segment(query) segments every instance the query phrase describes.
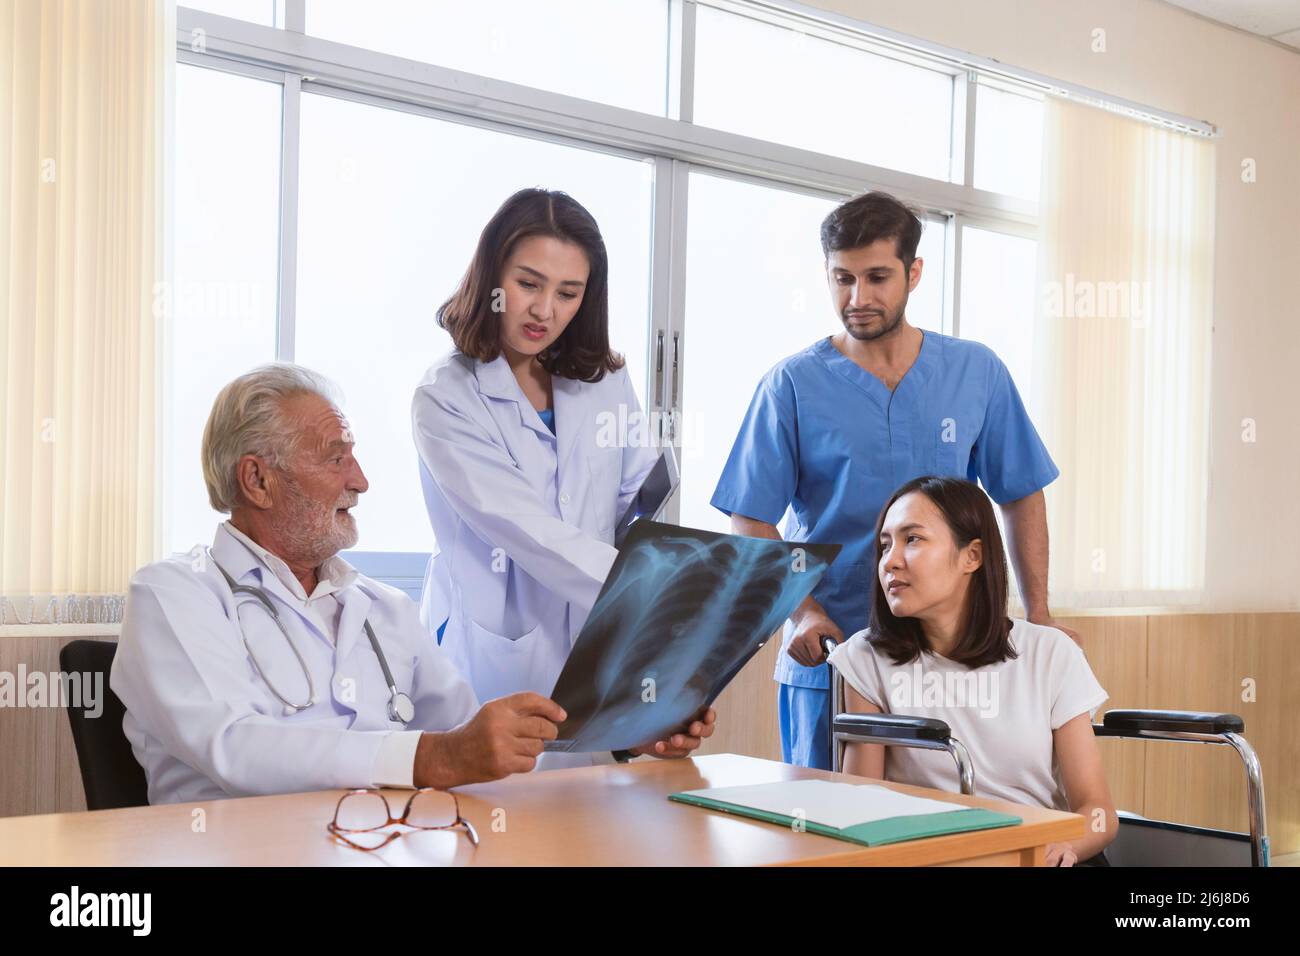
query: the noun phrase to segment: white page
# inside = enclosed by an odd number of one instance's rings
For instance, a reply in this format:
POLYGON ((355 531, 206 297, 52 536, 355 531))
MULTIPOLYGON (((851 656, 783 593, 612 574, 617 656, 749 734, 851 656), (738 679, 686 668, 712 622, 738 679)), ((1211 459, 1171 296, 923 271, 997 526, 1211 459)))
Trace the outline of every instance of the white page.
POLYGON ((858 785, 826 780, 801 780, 786 782, 685 791, 689 795, 749 807, 842 829, 859 824, 901 816, 932 814, 969 809, 966 805, 908 795, 874 784, 858 785))

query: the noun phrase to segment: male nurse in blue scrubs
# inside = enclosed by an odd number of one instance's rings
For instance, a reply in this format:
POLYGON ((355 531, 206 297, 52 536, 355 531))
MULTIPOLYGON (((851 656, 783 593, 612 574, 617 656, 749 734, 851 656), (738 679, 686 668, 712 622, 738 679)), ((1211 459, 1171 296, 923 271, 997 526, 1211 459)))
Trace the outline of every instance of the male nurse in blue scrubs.
POLYGON ((1055 626, 1047 606, 1048 536, 1043 488, 1060 474, 1029 418, 1006 366, 983 344, 916 329, 905 318, 908 296, 921 280, 923 260, 916 257, 922 222, 904 205, 886 193, 870 192, 844 203, 823 220, 821 238, 830 293, 844 329, 777 363, 759 383, 710 503, 730 516, 734 534, 780 539, 776 524, 790 507, 784 538, 791 541, 832 542, 844 545, 832 568, 789 620, 776 670, 783 759, 788 763, 829 769, 829 684, 821 635, 839 641, 868 625, 870 585, 875 572, 873 540, 878 512, 895 488, 921 474, 949 475, 978 480, 1001 509, 1012 562, 1030 622, 1055 626))

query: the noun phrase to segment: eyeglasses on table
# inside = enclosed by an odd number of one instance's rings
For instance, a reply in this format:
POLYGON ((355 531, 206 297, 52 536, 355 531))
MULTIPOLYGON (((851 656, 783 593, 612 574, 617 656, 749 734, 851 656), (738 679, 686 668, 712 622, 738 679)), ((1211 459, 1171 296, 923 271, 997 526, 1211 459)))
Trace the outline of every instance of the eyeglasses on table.
POLYGON ((479 846, 479 837, 473 825, 461 815, 456 794, 432 788, 418 788, 410 795, 400 816, 394 817, 386 797, 377 789, 355 789, 347 792, 340 799, 327 829, 330 834, 353 848, 364 851, 378 850, 402 835, 404 831, 377 832, 391 825, 400 825, 419 830, 440 830, 463 829, 474 847, 479 846))

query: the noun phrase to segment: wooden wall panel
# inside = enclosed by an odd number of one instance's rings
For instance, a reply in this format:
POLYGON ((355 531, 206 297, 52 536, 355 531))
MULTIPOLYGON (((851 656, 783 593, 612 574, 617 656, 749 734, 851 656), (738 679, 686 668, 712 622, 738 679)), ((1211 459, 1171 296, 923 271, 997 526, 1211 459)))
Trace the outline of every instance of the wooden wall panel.
MULTIPOLYGON (((86 810, 85 796, 67 714, 62 707, 30 708, 0 708, 0 816, 86 810)), ((0 670, 16 674, 21 663, 29 674, 38 670, 47 674, 59 671, 58 652, 71 638, 27 637, 0 637, 0 670)))
MULTIPOLYGON (((1277 613, 1240 616, 1234 619, 1238 632, 1234 645, 1234 657, 1244 674, 1256 677, 1256 700, 1237 704, 1246 724, 1246 736, 1260 756, 1267 798, 1266 811, 1273 853, 1278 855, 1300 851, 1300 614, 1277 613)), ((1244 774, 1241 785, 1244 793, 1244 774)))
MULTIPOLYGON (((1141 707, 1146 683, 1147 641, 1147 617, 1081 617, 1060 619, 1060 623, 1077 631, 1081 637, 1085 654, 1096 678, 1110 696, 1098 712, 1098 720, 1108 710, 1141 707)), ((1098 739, 1112 796, 1117 808, 1141 813, 1144 805, 1145 742, 1098 739)))
MULTIPOLYGON (((1300 748, 1295 727, 1300 703, 1300 615, 1283 613, 1250 615, 1168 615, 1148 619, 1148 706, 1237 713, 1245 720, 1245 737, 1257 751, 1263 771, 1269 832, 1275 854, 1300 851, 1300 748), (1255 701, 1243 701, 1243 680, 1254 680, 1255 701)), ((1234 751, 1227 747, 1173 743, 1147 746, 1147 816, 1206 826, 1244 831, 1248 828, 1244 767, 1234 751)))
POLYGON ((700 750, 701 754, 732 753, 779 761, 781 757, 777 703, 777 685, 772 678, 781 642, 779 633, 765 645, 724 690, 715 705, 718 715, 718 722, 714 735, 702 744, 700 750))
MULTIPOLYGON (((0 709, 0 809, 5 815, 52 811, 57 801, 55 762, 57 750, 57 711, 19 707, 0 709)), ((14 675, 13 679, 17 685, 20 665, 25 666, 27 672, 57 670, 57 644, 46 638, 0 638, 0 670, 14 675)), ((23 686, 15 686, 16 693, 24 692, 23 686)))

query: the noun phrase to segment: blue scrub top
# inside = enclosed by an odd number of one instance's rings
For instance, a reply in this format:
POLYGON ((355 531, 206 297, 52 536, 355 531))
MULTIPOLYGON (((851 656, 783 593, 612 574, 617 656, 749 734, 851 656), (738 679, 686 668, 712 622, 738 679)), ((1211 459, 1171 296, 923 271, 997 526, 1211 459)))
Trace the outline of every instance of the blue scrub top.
MULTIPOLYGON (((892 393, 880 380, 840 353, 828 337, 777 364, 759 383, 710 503, 720 510, 776 524, 789 507, 792 515, 782 533, 787 540, 843 544, 840 554, 813 593, 846 637, 867 626, 874 564, 873 540, 878 513, 895 489, 919 475, 948 475, 980 482, 993 500, 1002 505, 1040 490, 1060 475, 1031 421, 1006 367, 986 345, 925 330, 919 356, 892 393)), ((828 687, 827 665, 803 667, 785 652, 793 630, 788 624, 774 679, 786 685, 828 687)))

